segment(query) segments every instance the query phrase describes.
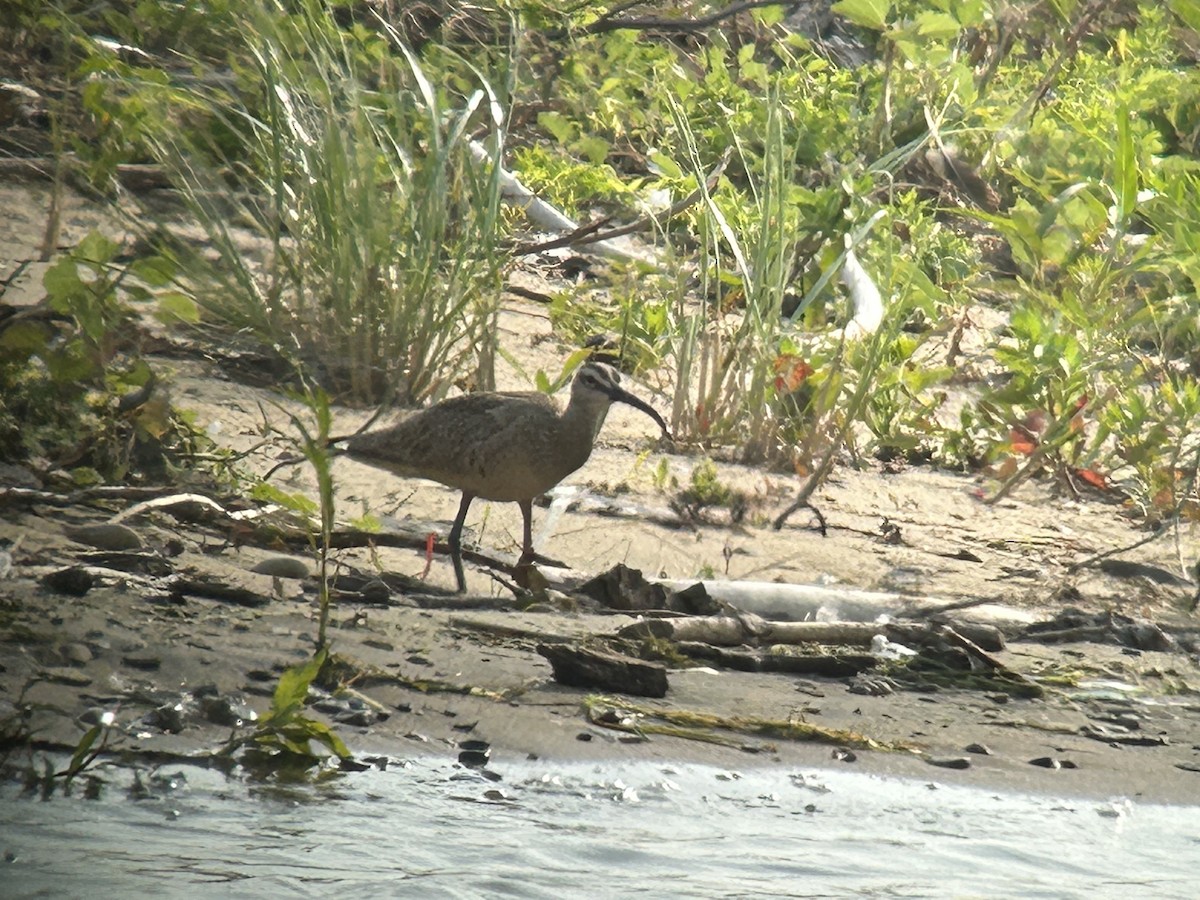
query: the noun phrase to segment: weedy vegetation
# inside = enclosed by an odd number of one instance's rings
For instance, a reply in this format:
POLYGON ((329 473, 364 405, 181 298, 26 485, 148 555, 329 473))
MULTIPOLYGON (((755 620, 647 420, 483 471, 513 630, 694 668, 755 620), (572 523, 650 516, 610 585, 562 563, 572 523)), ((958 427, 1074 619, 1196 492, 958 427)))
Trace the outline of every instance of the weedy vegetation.
MULTIPOLYGON (((204 441, 155 396, 140 320, 148 313, 214 348, 249 345, 279 365, 271 373, 306 396, 315 427, 292 421, 320 485, 313 545, 324 576, 318 653, 325 652, 333 494, 325 446, 331 400, 372 404, 437 399, 464 373, 491 387, 505 277, 534 251, 526 219, 501 201, 505 171, 579 221, 642 222, 643 260, 606 262, 564 279, 548 310, 558 334, 574 347, 598 332, 620 340, 623 364, 668 386, 672 428, 683 448, 797 472, 809 494, 839 465, 901 460, 990 473, 992 501, 1035 479, 1049 489, 1101 493, 1153 521, 1196 519, 1200 421, 1200 5, 1193 0, 1030 0, 839 0, 819 29, 798 25, 785 4, 556 4, 535 0, 412 7, 314 0, 127 5, 17 0, 1 28, 8 66, 42 99, 39 117, 4 142, 6 155, 37 156, 53 190, 46 230, 43 305, 0 317, 0 459, 44 458, 86 480, 168 475, 204 441), (129 228, 128 240, 97 234, 59 251, 64 185, 108 197, 129 228), (856 331, 844 280, 852 253, 885 303, 879 327, 856 331), (163 190, 134 189, 131 165, 163 190)), ((289 692, 270 738, 289 749, 297 709, 289 692)))

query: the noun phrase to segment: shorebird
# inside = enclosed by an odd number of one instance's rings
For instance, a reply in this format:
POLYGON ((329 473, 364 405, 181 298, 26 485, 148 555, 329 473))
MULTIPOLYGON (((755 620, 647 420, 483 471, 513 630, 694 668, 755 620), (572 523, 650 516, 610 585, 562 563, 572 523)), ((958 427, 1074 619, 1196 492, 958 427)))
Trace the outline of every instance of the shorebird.
POLYGON ((612 402, 622 402, 646 413, 659 425, 664 436, 670 437, 665 420, 649 405, 621 388, 619 373, 607 365, 589 361, 581 366, 572 384, 569 404, 562 410, 551 397, 539 392, 478 392, 451 398, 418 412, 389 427, 341 439, 348 457, 402 476, 425 478, 462 491, 459 509, 448 538, 458 589, 464 593, 466 584, 461 555, 461 534, 470 503, 475 499, 518 503, 523 517, 523 548, 518 568, 533 562, 531 510, 533 500, 585 464, 612 402))

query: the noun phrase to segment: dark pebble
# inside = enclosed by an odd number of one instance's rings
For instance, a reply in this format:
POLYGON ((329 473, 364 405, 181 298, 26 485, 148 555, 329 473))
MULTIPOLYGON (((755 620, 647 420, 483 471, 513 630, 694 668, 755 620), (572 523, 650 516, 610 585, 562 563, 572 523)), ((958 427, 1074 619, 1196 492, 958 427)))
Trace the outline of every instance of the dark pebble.
POLYGON ((95 577, 89 570, 81 566, 71 566, 46 574, 41 580, 45 586, 57 592, 73 596, 83 596, 91 590, 95 582, 95 577))
POLYGON ((218 726, 237 727, 254 719, 253 712, 245 702, 243 697, 237 693, 224 696, 204 696, 199 698, 200 709, 203 716, 207 721, 218 726))
POLYGON ((182 732, 184 725, 184 717, 181 704, 165 704, 147 713, 142 720, 146 725, 166 733, 175 734, 182 732))
POLYGON ((127 655, 122 658, 122 664, 127 667, 142 671, 152 672, 157 671, 161 668, 161 660, 159 657, 150 655, 127 655))
POLYGON ((74 666, 82 666, 94 659, 94 655, 92 651, 86 644, 79 642, 71 642, 63 645, 60 649, 60 655, 67 664, 74 666))
POLYGON ((82 724, 90 727, 102 723, 102 717, 109 711, 101 707, 91 707, 86 710, 78 717, 77 721, 82 724))
POLYGON ((927 757, 925 760, 928 764, 939 767, 951 769, 969 769, 972 763, 970 759, 966 757, 927 757))
POLYGON ((964 749, 965 752, 982 755, 992 755, 990 748, 983 744, 979 743, 974 743, 967 745, 964 749))
POLYGON ((1062 760, 1051 757, 1039 757, 1029 761, 1029 764, 1054 770, 1059 769, 1074 769, 1078 768, 1077 764, 1069 760, 1062 760))
POLYGON ((364 709, 359 710, 353 710, 334 716, 334 721, 339 724, 354 727, 368 727, 374 724, 380 718, 373 711, 364 709))
POLYGON ((459 763, 468 768, 477 768, 481 769, 486 766, 490 759, 490 750, 481 751, 479 750, 465 750, 459 753, 458 758, 459 763))

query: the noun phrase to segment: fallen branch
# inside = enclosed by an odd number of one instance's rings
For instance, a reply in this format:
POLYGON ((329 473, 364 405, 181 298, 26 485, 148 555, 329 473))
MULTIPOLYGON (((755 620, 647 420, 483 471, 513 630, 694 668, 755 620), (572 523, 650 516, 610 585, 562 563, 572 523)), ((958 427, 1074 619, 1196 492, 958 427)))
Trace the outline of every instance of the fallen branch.
POLYGON ((566 37, 570 35, 596 35, 619 30, 658 31, 675 34, 699 31, 750 10, 772 6, 790 6, 782 0, 746 0, 707 15, 694 18, 672 18, 655 16, 638 18, 618 18, 616 14, 639 4, 627 4, 600 17, 583 28, 570 31, 560 30, 547 34, 552 39, 566 37))
MULTIPOLYGON (((703 198, 705 192, 698 189, 665 210, 643 216, 628 224, 600 232, 601 227, 611 221, 613 216, 605 216, 554 239, 536 244, 518 245, 513 252, 518 256, 544 252, 566 246, 575 246, 607 241, 646 229, 653 225, 661 226, 671 219, 685 211, 703 198)), ((732 149, 727 149, 718 163, 706 177, 706 190, 711 192, 715 188, 731 157, 732 149)))
POLYGON ((658 698, 665 696, 668 689, 666 670, 662 664, 649 662, 623 655, 576 645, 544 644, 537 646, 537 652, 549 661, 552 667, 555 681, 565 685, 584 688, 598 688, 619 693, 658 698))
MULTIPOLYGON (((520 182, 516 175, 501 167, 498 172, 501 193, 514 205, 520 208, 535 225, 556 233, 580 231, 580 226, 550 204, 538 197, 520 182)), ((610 240, 593 239, 590 244, 598 254, 627 261, 634 261, 658 267, 660 262, 655 254, 648 252, 640 252, 631 247, 619 245, 610 240)), ((469 148, 476 161, 486 164, 498 164, 480 141, 470 141, 469 148)))
MULTIPOLYGON (((645 619, 619 629, 618 635, 623 637, 667 639, 677 641, 695 641, 717 646, 788 644, 819 644, 849 646, 871 646, 876 636, 883 635, 889 640, 914 646, 940 634, 945 625, 859 622, 801 622, 769 621, 752 614, 697 616, 668 619, 645 619)), ((954 625, 955 633, 968 632, 972 642, 991 651, 1004 649, 1004 638, 998 628, 984 625, 954 625)))

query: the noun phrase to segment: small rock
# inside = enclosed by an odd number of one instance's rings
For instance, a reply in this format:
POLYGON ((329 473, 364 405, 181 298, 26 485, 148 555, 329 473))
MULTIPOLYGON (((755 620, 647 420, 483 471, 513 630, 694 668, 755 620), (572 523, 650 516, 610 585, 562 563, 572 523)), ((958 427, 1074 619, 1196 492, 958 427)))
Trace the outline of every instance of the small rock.
POLYGON ((985 745, 980 743, 971 743, 964 748, 965 752, 982 755, 992 755, 991 749, 985 745))
POLYGON ((889 696, 895 692, 895 682, 884 676, 877 676, 861 673, 852 677, 849 681, 848 689, 850 693, 869 696, 889 696))
POLYGON ((376 723, 382 717, 369 709, 359 709, 345 712, 334 716, 334 721, 338 724, 353 727, 368 727, 376 723))
POLYGON ((97 524, 80 526, 67 526, 64 530, 65 535, 72 540, 99 549, 116 551, 141 549, 143 544, 138 534, 127 526, 119 524, 97 524))
POLYGON ((1062 760, 1047 756, 1029 760, 1029 764, 1054 770, 1061 769, 1074 769, 1078 768, 1077 764, 1069 760, 1062 760))
POLYGON ((464 741, 459 744, 460 750, 458 758, 459 763, 469 768, 483 769, 490 760, 491 748, 487 742, 476 740, 464 741))
POLYGON ((166 733, 175 734, 182 732, 184 725, 183 704, 175 703, 160 706, 144 715, 141 721, 149 727, 154 728, 166 733))
POLYGON ((149 672, 158 671, 161 667, 161 658, 153 655, 130 654, 122 657, 122 664, 130 668, 149 672))
POLYGON ((40 675, 43 680, 72 687, 85 687, 92 684, 93 679, 75 669, 66 667, 51 667, 41 671, 40 675))
POLYGON ((81 725, 92 726, 102 724, 112 724, 111 720, 112 712, 101 707, 90 707, 81 714, 77 720, 81 725))
POLYGON ((966 757, 926 757, 925 760, 928 764, 938 767, 961 770, 970 768, 972 764, 970 759, 966 757))
POLYGON ((857 755, 851 750, 842 748, 838 748, 833 751, 831 755, 833 759, 848 763, 852 763, 857 761, 857 755))
POLYGON ((95 577, 88 569, 82 566, 72 566, 48 573, 42 577, 41 582, 47 587, 57 592, 73 596, 83 596, 89 592, 95 583, 95 577))
POLYGON ((246 704, 244 698, 240 695, 235 693, 223 696, 204 696, 199 698, 199 702, 201 713, 208 722, 219 726, 238 727, 247 722, 254 722, 257 718, 257 714, 246 704))
POLYGON ((91 649, 86 644, 79 642, 70 642, 65 644, 60 648, 59 653, 65 663, 74 666, 83 666, 94 659, 94 655, 91 649))
POLYGON ((269 575, 276 578, 305 579, 311 576, 311 563, 291 557, 281 556, 274 556, 262 560, 252 567, 250 571, 254 573, 269 575))

